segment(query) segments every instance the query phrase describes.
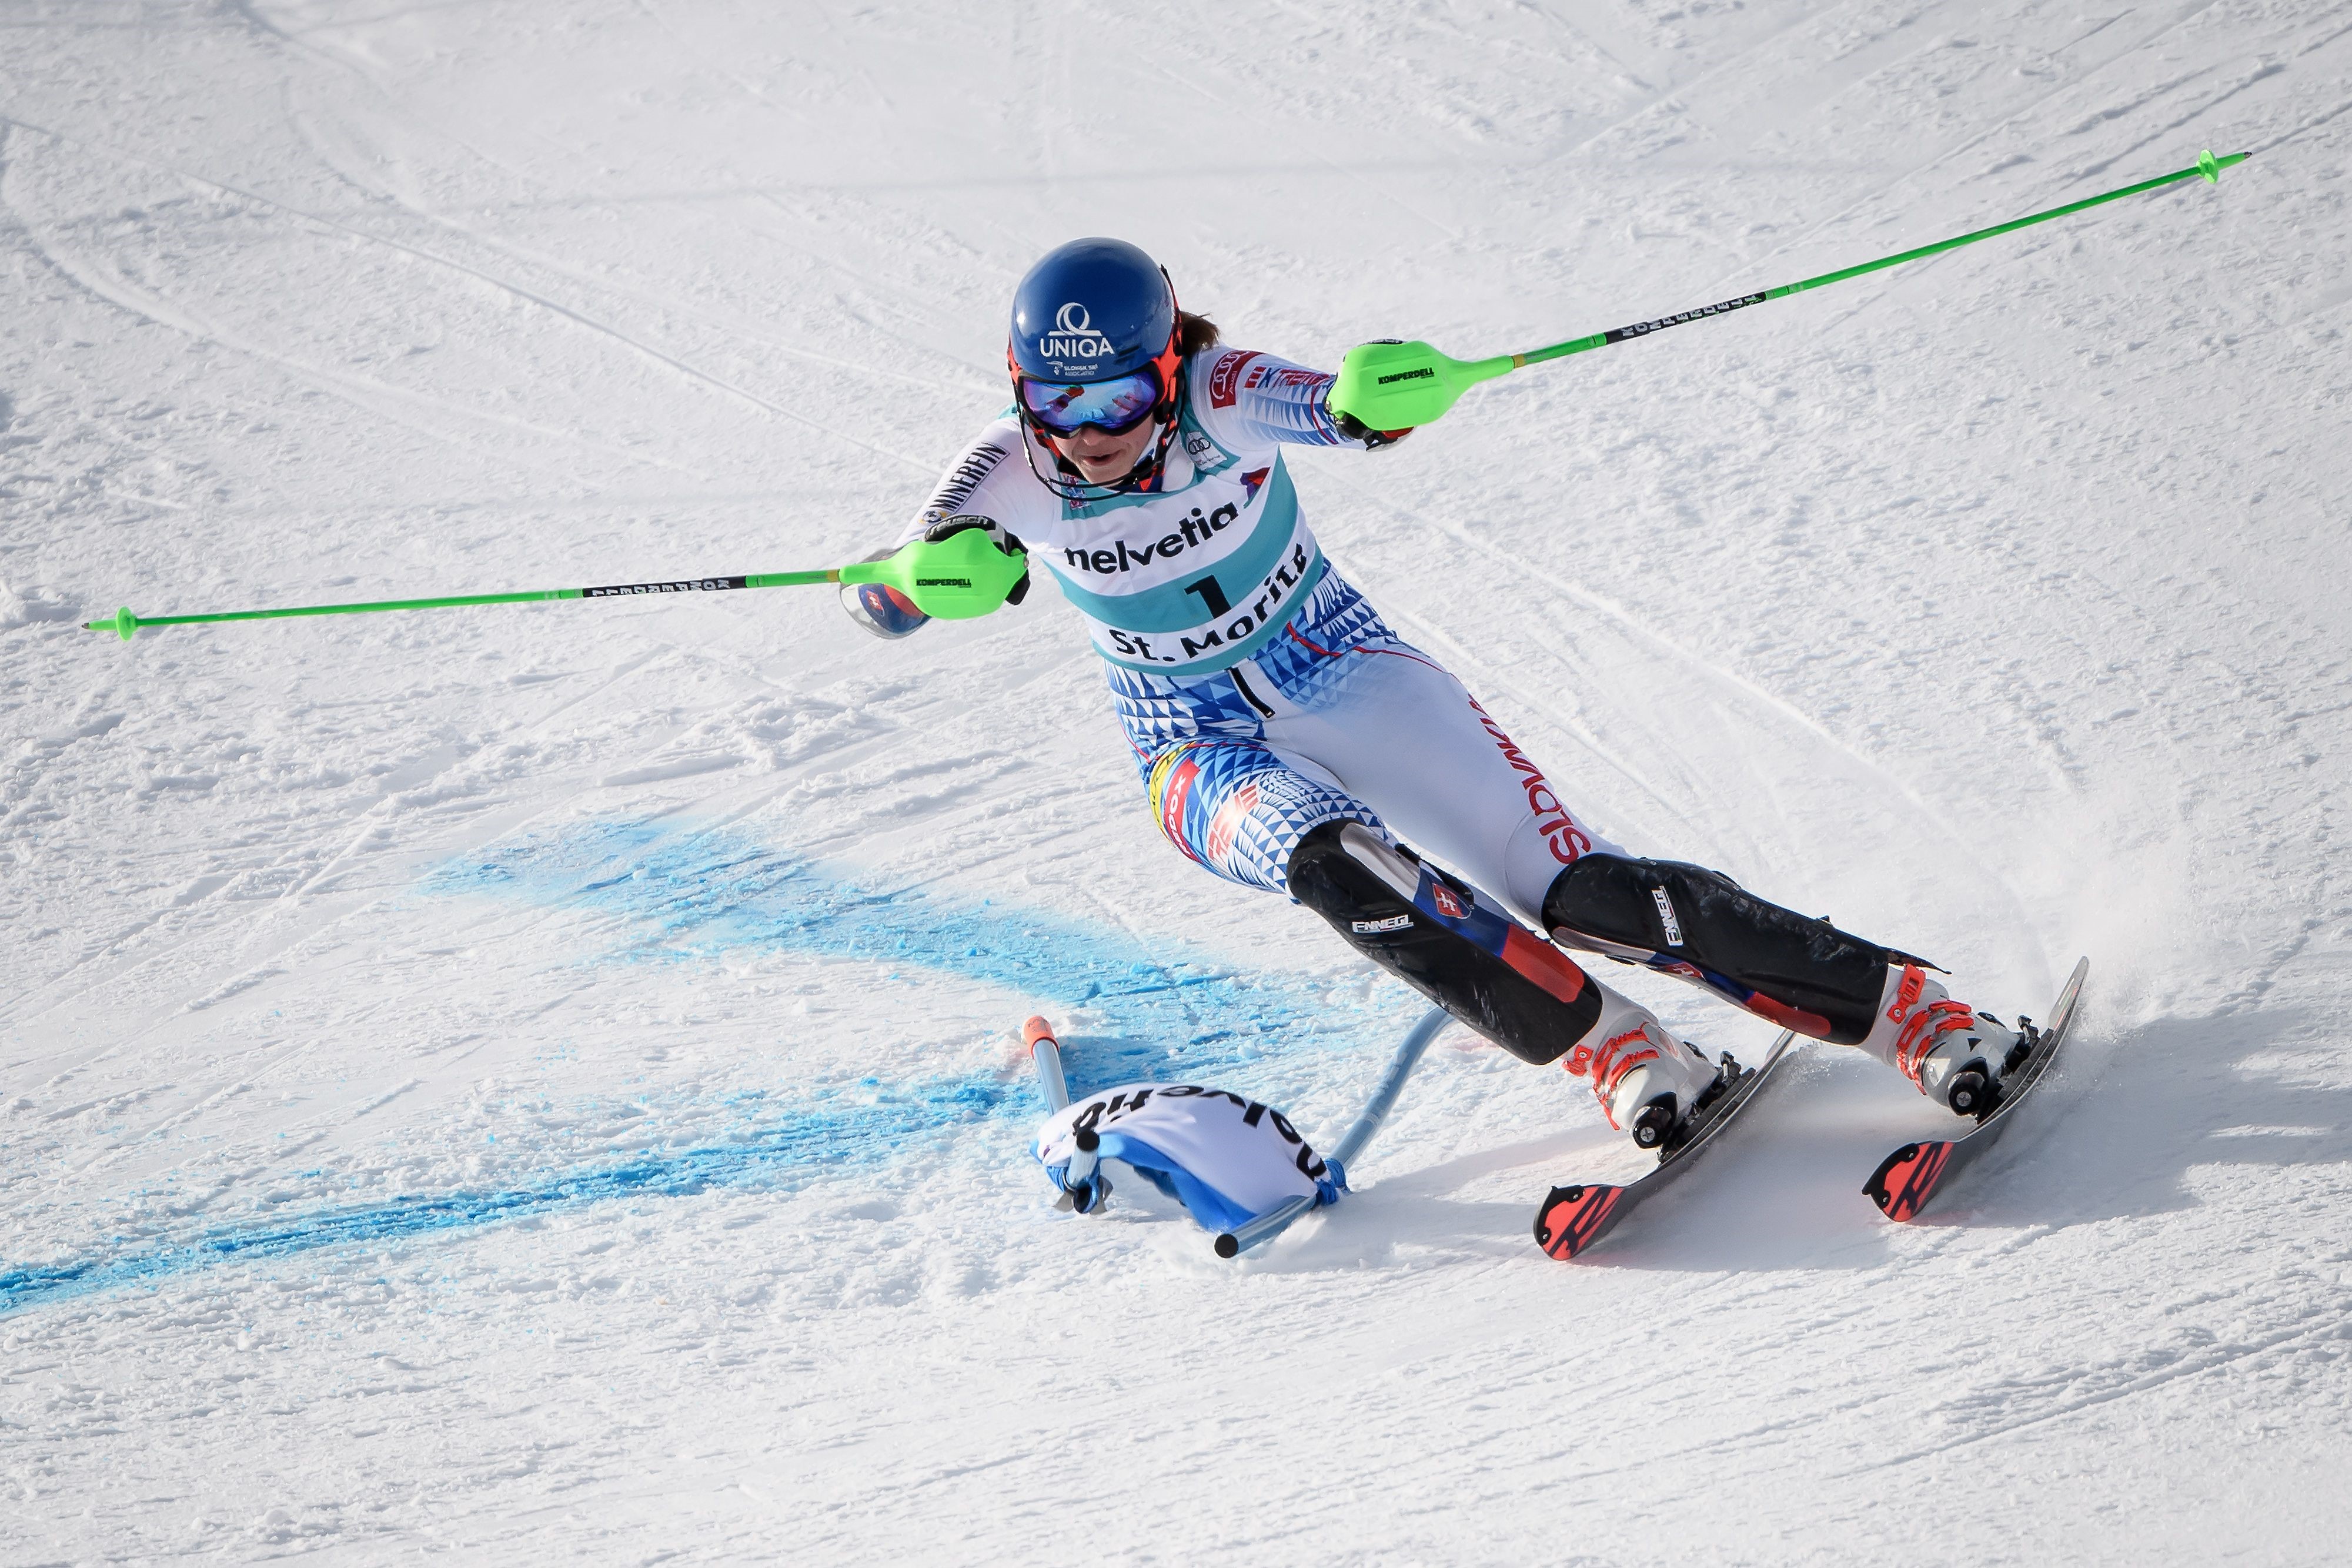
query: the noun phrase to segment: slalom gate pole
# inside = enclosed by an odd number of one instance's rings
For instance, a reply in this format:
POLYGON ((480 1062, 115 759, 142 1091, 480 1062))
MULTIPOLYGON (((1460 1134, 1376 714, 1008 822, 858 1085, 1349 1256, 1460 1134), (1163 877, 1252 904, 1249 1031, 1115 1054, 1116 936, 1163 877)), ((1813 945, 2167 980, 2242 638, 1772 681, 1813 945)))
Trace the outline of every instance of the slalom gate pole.
POLYGON ((1049 1023, 1041 1016, 1032 1016, 1024 1025, 1024 1038, 1031 1051, 1033 1066, 1049 1112, 1057 1113, 1067 1106, 1070 1101, 1057 1040, 1049 1023))
MULTIPOLYGON (((1024 1023, 1023 1032, 1041 1092, 1051 1113, 1059 1113, 1071 1103, 1057 1040, 1048 1021, 1041 1016, 1031 1016, 1024 1023)), ((1063 1196, 1055 1207, 1090 1212, 1096 1205, 1097 1191, 1108 1196, 1107 1178, 1098 1175, 1100 1139, 1092 1129, 1080 1129, 1075 1135, 1076 1149, 1065 1170, 1063 1196)))
POLYGON ((897 590, 924 613, 940 619, 971 618, 995 610, 1026 570, 1024 562, 996 549, 984 530, 973 527, 935 542, 916 538, 885 559, 831 569, 775 573, 703 577, 628 584, 142 617, 123 607, 114 616, 82 623, 86 630, 114 632, 129 643, 142 628, 300 617, 577 600, 635 599, 642 596, 836 583, 878 583, 897 590))
MULTIPOLYGON (((1433 1009, 1418 1021, 1396 1051, 1369 1102, 1327 1159, 1344 1177, 1346 1167, 1359 1156, 1394 1107, 1404 1083, 1432 1041, 1451 1019, 1443 1009, 1433 1009)), ((1315 1197, 1299 1196, 1214 1239, 1213 1249, 1218 1257, 1230 1259, 1275 1237, 1317 1206, 1315 1197)))
POLYGON ((1334 414, 1349 414, 1373 430, 1393 431, 1427 423, 1442 416, 1468 387, 1524 367, 1649 336, 1671 327, 1707 319, 1928 256, 2196 177, 2218 183, 2221 172, 2251 157, 2244 152, 2219 157, 2207 149, 2195 164, 2179 171, 1989 227, 1790 284, 1743 294, 1715 304, 1570 340, 1534 350, 1473 361, 1455 361, 1421 341, 1364 344, 1349 350, 1328 401, 1334 414))

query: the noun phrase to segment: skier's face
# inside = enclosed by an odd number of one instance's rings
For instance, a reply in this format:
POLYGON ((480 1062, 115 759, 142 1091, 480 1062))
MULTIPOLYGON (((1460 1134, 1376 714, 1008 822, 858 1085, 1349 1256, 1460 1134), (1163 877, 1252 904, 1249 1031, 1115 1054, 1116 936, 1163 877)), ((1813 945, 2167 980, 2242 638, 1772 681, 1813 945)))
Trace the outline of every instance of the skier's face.
POLYGON ((1159 432, 1158 423, 1148 418, 1131 430, 1111 435, 1092 425, 1085 426, 1074 434, 1054 436, 1054 444, 1089 483, 1113 484, 1131 472, 1159 432))

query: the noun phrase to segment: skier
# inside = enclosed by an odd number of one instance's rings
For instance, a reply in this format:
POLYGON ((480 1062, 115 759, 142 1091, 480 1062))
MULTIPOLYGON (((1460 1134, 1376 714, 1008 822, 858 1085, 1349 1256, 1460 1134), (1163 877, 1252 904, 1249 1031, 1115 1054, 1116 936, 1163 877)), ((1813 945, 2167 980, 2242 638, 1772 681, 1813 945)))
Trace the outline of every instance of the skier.
MULTIPOLYGON (((1055 248, 1026 274, 1014 294, 1008 353, 1014 403, 965 448, 898 542, 983 528, 997 547, 1044 565, 1087 622, 1161 831, 1181 852, 1222 877, 1304 903, 1362 954, 1514 1055, 1588 1079, 1609 1121, 1644 1147, 1675 1147, 1728 1076, 1562 952, 1563 946, 1666 971, 1801 1035, 1864 1048, 1961 1115, 1983 1114, 2027 1046, 2018 1033, 1952 999, 1923 961, 1771 904, 1700 865, 1634 857, 1575 817, 1546 776, 1451 673, 1396 635, 1325 558, 1302 513, 1279 448, 1287 444, 1380 450, 1410 432, 1371 430, 1328 407, 1333 378, 1266 354, 1223 348, 1211 321, 1181 309, 1167 273, 1131 244, 1089 237, 1055 248)), ((896 590, 871 584, 843 589, 851 617, 877 636, 905 637, 926 621, 896 590)))

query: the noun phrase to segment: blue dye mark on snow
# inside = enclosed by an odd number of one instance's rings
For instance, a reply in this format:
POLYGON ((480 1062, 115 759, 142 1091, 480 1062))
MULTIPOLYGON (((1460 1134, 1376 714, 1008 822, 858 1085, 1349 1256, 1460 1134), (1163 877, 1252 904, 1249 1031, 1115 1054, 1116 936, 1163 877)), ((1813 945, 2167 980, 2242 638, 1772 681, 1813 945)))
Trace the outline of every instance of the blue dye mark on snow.
MULTIPOLYGON (((434 873, 424 886, 427 896, 488 896, 576 910, 610 924, 610 961, 698 962, 740 949, 875 962, 970 979, 1049 1011, 1085 1006, 1117 1031, 1066 1035, 1066 1068, 1076 1092, 1136 1080, 1231 1081, 1230 1074, 1269 1058, 1385 1050, 1420 1004, 1399 988, 1372 1007, 1334 1015, 1318 988, 1297 976, 1244 970, 1171 944, 1149 951, 1129 933, 1034 910, 873 886, 733 833, 605 825, 530 838, 434 873)), ((688 1195, 718 1187, 784 1191, 821 1173, 930 1158, 984 1123, 1013 1158, 1041 1105, 1028 1079, 991 1072, 948 1074, 886 1089, 876 1077, 811 1089, 800 1103, 780 1108, 754 1095, 761 1117, 724 1141, 590 1164, 493 1190, 411 1196, 210 1228, 179 1240, 45 1264, 0 1268, 0 1313, 235 1262, 263 1262, 335 1245, 383 1245, 603 1202, 688 1195)))
MULTIPOLYGON (((574 909, 608 923, 615 944, 609 956, 644 961, 706 961, 737 950, 876 961, 979 982, 1049 1009, 1079 1007, 1111 1015, 1120 1040, 1070 1063, 1074 1075, 1097 1086, 1166 1073, 1172 1046, 1187 1073, 1232 1065, 1277 1049, 1330 1046, 1335 1030, 1318 988, 1293 975, 1248 971, 1164 942, 1148 948, 1128 931, 1044 912, 869 885, 838 869, 749 841, 732 830, 671 831, 643 824, 602 824, 530 837, 436 873, 425 885, 432 894, 488 895, 574 909)), ((1362 1019, 1347 1019, 1348 1034, 1361 1030, 1362 1019)), ((1396 1009, 1410 1010, 1410 999, 1399 991, 1396 1009)))
POLYGON ((882 1104, 798 1109, 739 1142, 645 1155, 491 1191, 400 1197, 386 1203, 326 1208, 295 1218, 214 1228, 185 1242, 56 1263, 0 1269, 0 1313, 226 1263, 261 1262, 342 1244, 383 1245, 601 1202, 690 1195, 715 1187, 788 1187, 823 1170, 906 1156, 910 1134, 1006 1113, 1034 1114, 1038 1107, 1024 1083, 972 1079, 939 1081, 882 1104))

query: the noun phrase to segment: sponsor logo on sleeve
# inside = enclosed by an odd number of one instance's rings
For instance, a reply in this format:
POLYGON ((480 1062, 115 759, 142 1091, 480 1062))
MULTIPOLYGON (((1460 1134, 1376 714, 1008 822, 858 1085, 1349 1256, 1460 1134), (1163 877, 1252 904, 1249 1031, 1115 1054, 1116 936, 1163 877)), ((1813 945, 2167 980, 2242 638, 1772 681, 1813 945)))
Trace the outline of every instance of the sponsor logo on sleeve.
POLYGON ((923 509, 926 520, 937 520, 959 514, 964 503, 1008 454, 1006 449, 992 444, 983 444, 968 454, 942 481, 940 487, 923 509))
POLYGON ((1245 366, 1259 357, 1255 351, 1228 351, 1219 357, 1213 367, 1209 380, 1212 407, 1229 408, 1234 406, 1237 393, 1237 380, 1245 366))
POLYGON ((1242 390, 1270 390, 1277 388, 1314 388, 1329 384, 1336 379, 1331 375, 1296 366, 1287 367, 1262 362, 1251 368, 1242 385, 1242 390))

